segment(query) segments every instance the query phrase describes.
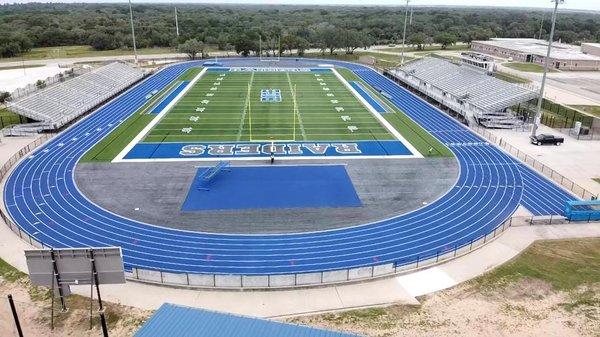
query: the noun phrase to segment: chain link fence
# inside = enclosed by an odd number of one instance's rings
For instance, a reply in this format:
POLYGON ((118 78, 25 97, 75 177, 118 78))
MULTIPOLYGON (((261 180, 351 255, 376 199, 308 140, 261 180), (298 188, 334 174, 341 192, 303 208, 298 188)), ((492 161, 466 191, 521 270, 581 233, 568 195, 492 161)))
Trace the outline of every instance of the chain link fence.
POLYGON ((521 161, 528 165, 546 177, 575 195, 581 199, 588 200, 594 197, 598 197, 598 195, 582 187, 578 184, 542 163, 531 156, 515 147, 499 137, 495 135, 483 127, 478 125, 474 125, 469 127, 490 142, 498 146, 521 161))

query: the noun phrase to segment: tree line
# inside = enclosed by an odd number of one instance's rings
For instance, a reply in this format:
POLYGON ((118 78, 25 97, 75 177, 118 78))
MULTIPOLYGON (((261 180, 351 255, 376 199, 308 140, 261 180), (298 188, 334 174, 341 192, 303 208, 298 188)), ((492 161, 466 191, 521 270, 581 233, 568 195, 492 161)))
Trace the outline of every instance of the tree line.
MULTIPOLYGON (((187 41, 191 41, 204 53, 207 46, 221 50, 233 50, 242 55, 255 54, 260 47, 267 53, 295 50, 301 55, 307 48, 316 48, 325 53, 334 53, 337 49, 351 55, 356 49, 376 44, 396 44, 401 41, 404 22, 404 7, 349 7, 305 6, 225 5, 178 4, 180 36, 176 36, 174 6, 163 4, 134 4, 134 22, 138 47, 178 47, 183 50, 187 41)), ((98 51, 132 47, 129 13, 127 4, 34 4, 0 5, 0 57, 17 56, 36 47, 48 47, 72 45, 90 45, 98 51)), ((446 46, 459 41, 465 43, 497 37, 531 38, 538 37, 547 38, 550 29, 549 12, 540 10, 520 9, 437 7, 414 7, 407 35, 408 42, 419 47, 435 42, 446 46)), ((556 37, 566 43, 600 42, 600 15, 593 12, 562 11, 557 22, 556 37)))

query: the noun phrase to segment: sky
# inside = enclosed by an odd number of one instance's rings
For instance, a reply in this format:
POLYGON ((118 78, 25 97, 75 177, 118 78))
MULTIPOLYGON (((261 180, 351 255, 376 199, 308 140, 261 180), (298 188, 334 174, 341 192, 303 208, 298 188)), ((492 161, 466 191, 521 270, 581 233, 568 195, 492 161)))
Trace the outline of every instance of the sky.
MULTIPOLYGON (((330 0, 326 1, 320 0, 173 0, 131 0, 140 3, 144 2, 167 3, 171 2, 180 3, 249 3, 272 4, 285 4, 308 5, 320 4, 337 5, 382 5, 386 6, 403 4, 405 0, 373 0, 369 1, 359 0, 330 0)), ((492 6, 515 7, 532 7, 551 8, 553 4, 551 0, 410 0, 413 5, 445 5, 468 6, 492 6)), ((560 8, 591 10, 596 10, 600 11, 600 0, 567 0, 560 8)), ((0 0, 1 4, 10 3, 43 2, 84 2, 88 3, 101 2, 126 2, 126 0, 44 0, 40 1, 20 0, 0 0)))

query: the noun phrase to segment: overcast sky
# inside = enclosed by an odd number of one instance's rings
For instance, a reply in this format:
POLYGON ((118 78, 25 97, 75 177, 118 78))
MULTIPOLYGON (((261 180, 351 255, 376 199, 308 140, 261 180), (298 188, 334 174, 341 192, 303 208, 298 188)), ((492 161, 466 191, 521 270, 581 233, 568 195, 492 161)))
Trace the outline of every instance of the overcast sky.
MULTIPOLYGON (((174 1, 168 0, 131 0, 135 3, 150 2, 169 3, 167 2, 186 3, 249 3, 272 4, 296 4, 300 5, 313 4, 344 5, 396 5, 403 4, 405 0, 373 0, 369 1, 359 0, 330 0, 326 1, 320 0, 219 0, 178 0, 174 1)), ((418 5, 455 5, 478 6, 498 6, 525 7, 539 7, 550 8, 552 5, 551 0, 411 0, 411 3, 418 5)), ((574 9, 600 10, 600 0, 566 0, 564 5, 560 7, 574 9)), ((84 2, 88 3, 101 2, 127 2, 124 0, 98 0, 94 1, 88 0, 52 0, 40 1, 18 0, 0 0, 0 3, 5 3, 46 2, 84 2)))

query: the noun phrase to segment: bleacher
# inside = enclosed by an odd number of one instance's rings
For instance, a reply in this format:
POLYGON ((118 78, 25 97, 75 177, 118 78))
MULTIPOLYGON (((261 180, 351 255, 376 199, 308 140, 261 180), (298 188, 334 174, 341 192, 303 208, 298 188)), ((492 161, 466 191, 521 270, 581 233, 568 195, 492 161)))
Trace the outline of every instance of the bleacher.
POLYGON ((510 112, 509 108, 520 103, 529 101, 536 98, 538 93, 527 88, 497 79, 467 65, 454 63, 447 60, 430 57, 426 57, 408 63, 397 69, 392 69, 388 72, 406 83, 455 110, 465 112, 465 118, 470 117, 489 127, 512 127, 517 122, 510 112))
POLYGON ((36 123, 38 131, 48 129, 57 129, 90 110, 142 78, 145 73, 141 70, 130 66, 124 63, 117 62, 95 69, 90 72, 40 91, 31 95, 8 104, 8 108, 16 113, 40 122, 36 123))

